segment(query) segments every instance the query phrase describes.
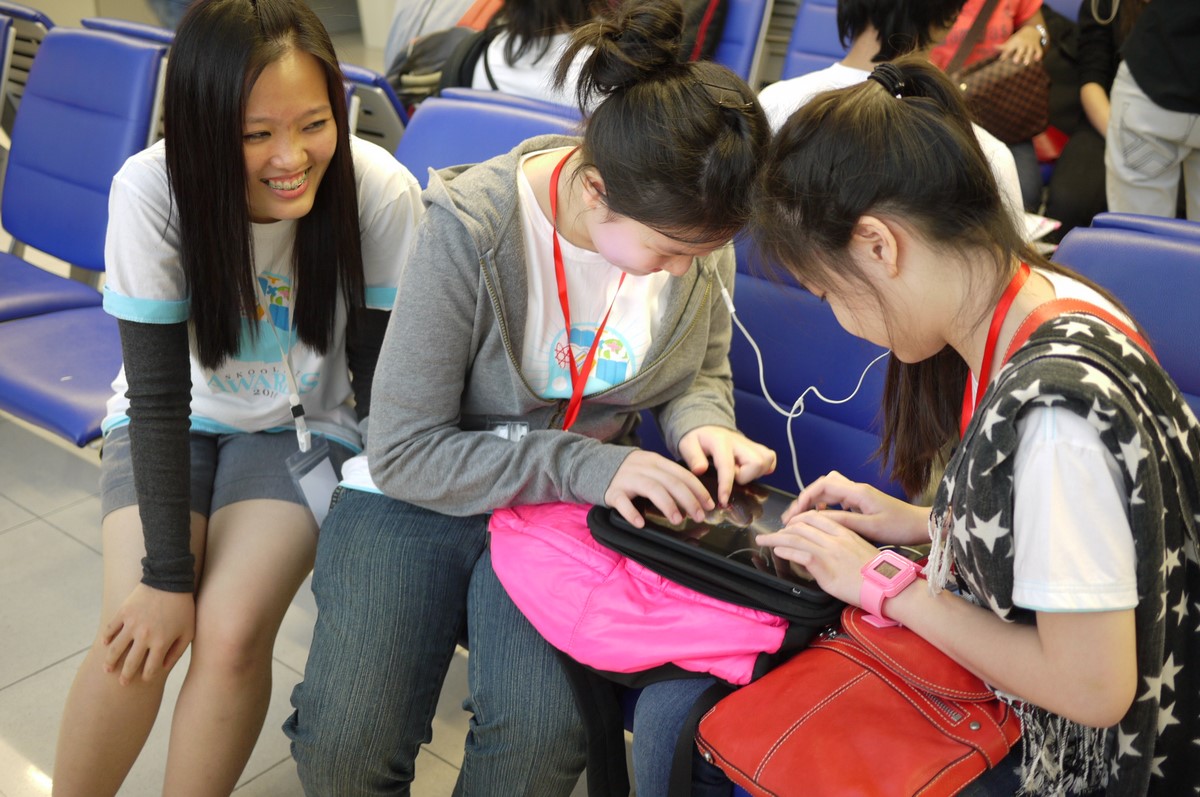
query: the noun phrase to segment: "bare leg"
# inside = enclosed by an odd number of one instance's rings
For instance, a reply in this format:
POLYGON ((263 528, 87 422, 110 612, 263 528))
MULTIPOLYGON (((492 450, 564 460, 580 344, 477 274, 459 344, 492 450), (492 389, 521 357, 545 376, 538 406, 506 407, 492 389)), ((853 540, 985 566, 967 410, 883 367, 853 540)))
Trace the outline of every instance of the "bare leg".
POLYGON ((266 499, 237 502, 214 513, 210 521, 206 565, 198 591, 196 633, 189 670, 174 712, 164 791, 169 797, 231 794, 260 733, 269 703, 273 646, 278 629, 294 595, 313 564, 316 541, 316 524, 307 508, 287 502, 266 499))
MULTIPOLYGON (((158 714, 167 672, 149 683, 137 678, 127 686, 120 686, 117 674, 104 671, 104 653, 100 641, 104 626, 142 578, 141 560, 145 555, 142 528, 137 506, 112 511, 102 522, 104 557, 104 587, 99 631, 69 691, 58 738, 53 781, 53 794, 63 796, 102 797, 116 793, 140 752, 158 714)), ((191 520, 192 550, 196 558, 198 571, 202 568, 206 523, 202 516, 193 513, 191 520)))

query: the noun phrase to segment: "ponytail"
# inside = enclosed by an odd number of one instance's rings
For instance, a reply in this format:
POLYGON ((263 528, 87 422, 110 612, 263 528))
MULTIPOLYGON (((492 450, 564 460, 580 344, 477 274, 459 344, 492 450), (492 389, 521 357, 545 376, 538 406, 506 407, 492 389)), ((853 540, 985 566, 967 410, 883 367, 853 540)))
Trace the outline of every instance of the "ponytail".
MULTIPOLYGON (((919 56, 907 56, 877 67, 866 82, 819 95, 791 116, 770 146, 750 228, 765 257, 781 264, 804 285, 819 290, 850 282, 870 290, 870 284, 847 251, 858 220, 868 214, 894 218, 936 246, 956 252, 987 252, 994 269, 980 276, 979 290, 999 296, 1007 281, 1013 256, 1041 265, 1046 262, 1027 247, 999 193, 991 169, 979 145, 960 93, 941 71, 919 56)), ((911 496, 923 492, 943 448, 957 437, 959 404, 968 369, 956 352, 948 349, 924 361, 907 365, 892 357, 886 379, 882 410, 880 458, 891 463, 891 475, 911 496)))

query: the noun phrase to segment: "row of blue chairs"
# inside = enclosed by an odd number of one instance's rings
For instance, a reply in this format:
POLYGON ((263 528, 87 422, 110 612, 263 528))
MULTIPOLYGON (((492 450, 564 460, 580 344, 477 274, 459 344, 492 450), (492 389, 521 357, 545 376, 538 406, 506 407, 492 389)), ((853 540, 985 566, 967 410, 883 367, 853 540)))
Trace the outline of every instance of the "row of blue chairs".
POLYGON ((108 195, 111 178, 127 158, 150 143, 158 113, 165 45, 96 31, 51 27, 45 34, 24 83, 14 119, 0 205, 0 221, 14 241, 8 252, 0 255, 0 408, 82 445, 98 437, 104 405, 122 360, 115 321, 103 311, 96 286, 103 271, 108 195), (56 275, 24 258, 26 245, 72 265, 72 277, 56 275))

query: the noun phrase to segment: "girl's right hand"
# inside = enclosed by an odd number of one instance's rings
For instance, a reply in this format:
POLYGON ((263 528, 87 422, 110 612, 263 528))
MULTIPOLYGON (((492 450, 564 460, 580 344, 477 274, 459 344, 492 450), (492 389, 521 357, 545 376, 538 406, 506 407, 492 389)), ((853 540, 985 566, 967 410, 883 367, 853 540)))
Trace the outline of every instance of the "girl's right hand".
POLYGON ((680 524, 685 514, 698 522, 703 522, 707 512, 715 508, 715 500, 696 476, 686 468, 656 453, 637 449, 624 459, 606 490, 604 501, 606 505, 617 510, 623 518, 636 528, 644 527, 644 519, 631 502, 635 497, 643 497, 651 501, 671 524, 680 524))
POLYGON ((783 514, 784 523, 809 510, 820 510, 841 525, 865 538, 881 544, 911 545, 929 542, 928 524, 929 508, 915 506, 885 493, 867 484, 851 481, 835 470, 809 484, 783 514), (828 509, 837 506, 840 510, 828 509))
POLYGON ((139 583, 122 604, 105 628, 102 640, 105 650, 104 665, 106 672, 118 672, 121 685, 128 685, 140 672, 142 680, 147 682, 167 674, 178 661, 193 638, 195 629, 195 605, 193 592, 175 593, 156 589, 139 583))

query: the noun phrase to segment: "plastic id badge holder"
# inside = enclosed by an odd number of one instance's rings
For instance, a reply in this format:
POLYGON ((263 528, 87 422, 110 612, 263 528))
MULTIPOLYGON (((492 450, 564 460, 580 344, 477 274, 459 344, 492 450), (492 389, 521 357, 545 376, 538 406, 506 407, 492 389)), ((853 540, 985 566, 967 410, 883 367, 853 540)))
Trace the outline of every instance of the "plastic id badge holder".
POLYGON ((319 530, 329 510, 332 494, 338 483, 338 479, 330 459, 328 442, 324 438, 314 435, 308 451, 298 451, 287 458, 286 464, 294 482, 301 492, 316 521, 319 530))

